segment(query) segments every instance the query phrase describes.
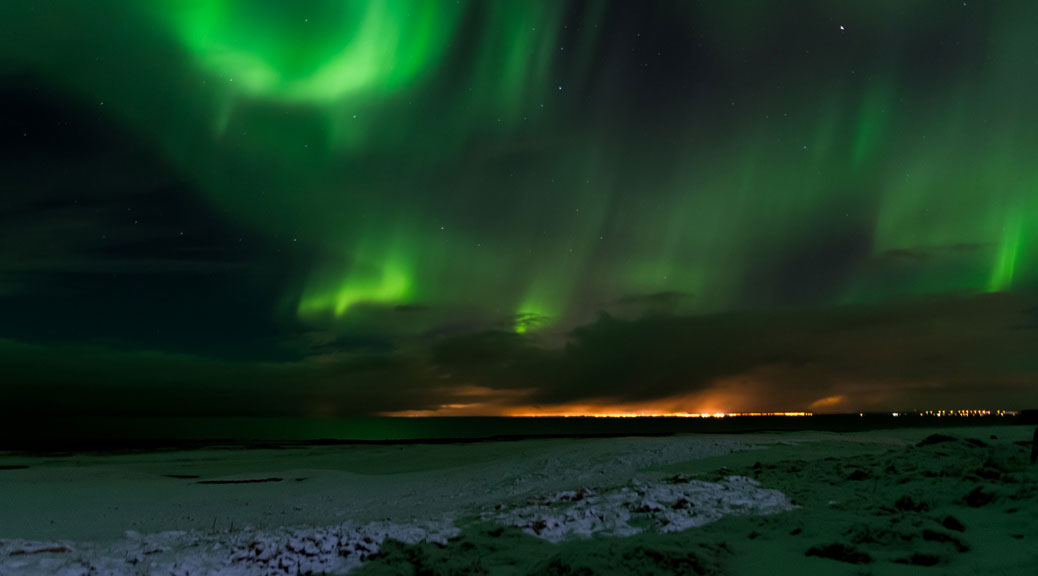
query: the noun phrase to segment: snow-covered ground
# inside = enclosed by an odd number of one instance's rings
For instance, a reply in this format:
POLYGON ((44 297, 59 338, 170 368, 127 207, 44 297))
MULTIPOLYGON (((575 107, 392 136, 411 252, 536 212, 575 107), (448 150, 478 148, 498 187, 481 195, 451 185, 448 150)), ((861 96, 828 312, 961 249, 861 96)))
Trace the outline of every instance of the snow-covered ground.
MULTIPOLYGON (((566 567, 536 569, 537 555, 559 554, 563 565, 573 545, 613 550, 629 539, 639 543, 633 552, 582 552, 588 570, 624 573, 634 568, 617 562, 659 562, 650 571, 681 574, 692 563, 706 573, 723 564, 736 573, 773 573, 777 567, 851 574, 865 564, 876 575, 939 565, 948 573, 1013 573, 1012 568, 1037 564, 1038 474, 1026 464, 1025 441, 1031 430, 1007 427, 996 430, 966 429, 933 438, 929 431, 909 430, 853 434, 795 433, 730 437, 687 437, 555 440, 453 445, 295 447, 277 450, 213 450, 112 455, 0 456, 0 575, 164 575, 343 574, 365 567, 409 561, 441 550, 452 558, 473 558, 483 572, 557 571, 566 567), (508 564, 493 564, 493 557, 511 545, 533 546, 518 539, 544 542, 508 564), (1000 545, 1016 545, 1012 553, 991 554, 1000 545), (414 547, 405 554, 397 543, 386 553, 388 540, 414 547), (646 552, 658 540, 665 549, 646 552)), ((467 571, 444 563, 428 568, 433 572, 467 571)))
MULTIPOLYGON (((434 521, 415 521, 411 523, 375 522, 362 525, 347 523, 329 527, 297 526, 263 530, 248 526, 236 531, 169 531, 147 535, 129 531, 120 539, 111 542, 33 541, 14 539, 0 542, 0 573, 11 576, 53 574, 62 576, 121 575, 199 575, 242 576, 257 574, 274 574, 347 573, 376 555, 387 538, 409 544, 431 542, 445 545, 461 531, 450 517, 434 521)), ((589 538, 599 533, 612 536, 629 536, 644 530, 634 525, 641 518, 649 530, 678 531, 715 521, 727 514, 778 513, 793 507, 781 493, 760 488, 758 482, 734 475, 717 484, 681 478, 606 489, 599 493, 589 489, 566 491, 538 498, 517 506, 498 505, 484 512, 477 521, 514 527, 554 543, 576 537, 589 538)))
POLYGON ((620 486, 638 477, 641 470, 670 463, 720 456, 758 446, 748 439, 673 437, 669 438, 621 438, 598 440, 539 440, 449 445, 323 446, 257 450, 225 449, 102 455, 81 454, 46 457, 0 456, 0 464, 23 465, 28 469, 0 470, 0 538, 95 540, 121 538, 127 529, 144 534, 172 530, 217 531, 251 525, 261 529, 302 525, 333 526, 348 522, 359 524, 390 520, 399 524, 457 516, 462 508, 476 514, 485 506, 590 486, 620 486))

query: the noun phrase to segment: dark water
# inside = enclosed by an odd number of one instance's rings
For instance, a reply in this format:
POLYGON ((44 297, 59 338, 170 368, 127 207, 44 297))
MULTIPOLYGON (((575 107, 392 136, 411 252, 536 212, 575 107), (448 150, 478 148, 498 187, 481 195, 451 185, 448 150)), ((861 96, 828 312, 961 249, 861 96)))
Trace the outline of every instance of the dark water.
POLYGON ((1007 416, 939 417, 914 415, 864 414, 815 415, 806 417, 646 418, 372 418, 331 419, 301 418, 84 418, 55 421, 0 422, 0 449, 27 450, 90 450, 167 448, 220 444, 235 444, 245 446, 299 443, 368 443, 467 442, 556 437, 597 437, 702 433, 732 434, 774 431, 831 431, 842 432, 905 427, 942 427, 1026 424, 1034 418, 1030 412, 1007 416))

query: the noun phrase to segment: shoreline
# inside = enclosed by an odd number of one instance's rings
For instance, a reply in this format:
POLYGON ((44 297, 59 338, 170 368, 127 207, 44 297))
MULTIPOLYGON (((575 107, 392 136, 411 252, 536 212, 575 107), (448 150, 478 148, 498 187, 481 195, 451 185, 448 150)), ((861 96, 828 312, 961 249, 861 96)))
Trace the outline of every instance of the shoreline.
POLYGON ((838 432, 843 433, 940 428, 970 428, 988 426, 1032 426, 1038 423, 1038 412, 1024 411, 1009 416, 893 416, 889 413, 841 414, 821 414, 799 417, 760 416, 734 416, 717 418, 643 417, 621 418, 577 417, 498 417, 307 419, 239 418, 76 419, 60 422, 31 424, 10 419, 0 424, 0 453, 19 453, 29 455, 88 453, 104 454, 212 449, 272 449, 314 446, 443 445, 562 439, 603 439, 633 437, 661 437, 687 435, 710 435, 737 436, 751 434, 814 432, 838 432))

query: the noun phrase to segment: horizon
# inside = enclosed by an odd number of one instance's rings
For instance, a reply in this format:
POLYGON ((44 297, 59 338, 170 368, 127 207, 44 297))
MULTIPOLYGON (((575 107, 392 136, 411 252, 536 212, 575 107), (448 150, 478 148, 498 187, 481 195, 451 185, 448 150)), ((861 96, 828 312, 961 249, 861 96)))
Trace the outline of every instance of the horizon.
POLYGON ((634 437, 819 431, 852 432, 922 428, 945 429, 981 426, 1028 426, 1038 423, 1038 410, 1000 411, 973 410, 947 411, 938 410, 915 412, 873 412, 801 414, 632 415, 456 416, 387 416, 332 418, 292 417, 85 417, 56 420, 0 422, 0 450, 31 452, 106 451, 129 449, 183 449, 227 444, 245 447, 254 445, 363 444, 456 443, 541 439, 634 437))

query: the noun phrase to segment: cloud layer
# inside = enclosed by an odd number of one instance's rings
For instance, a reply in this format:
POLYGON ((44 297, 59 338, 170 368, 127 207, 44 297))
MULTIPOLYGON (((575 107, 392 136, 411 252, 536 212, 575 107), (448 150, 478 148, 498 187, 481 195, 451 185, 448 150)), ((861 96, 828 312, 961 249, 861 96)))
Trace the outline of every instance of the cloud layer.
POLYGON ((562 345, 508 331, 488 330, 378 342, 309 333, 279 343, 285 358, 277 361, 238 360, 101 345, 41 346, 8 340, 0 343, 0 375, 7 399, 0 408, 6 418, 26 415, 217 416, 361 416, 385 414, 484 414, 559 413, 578 407, 585 411, 608 411, 618 406, 649 411, 795 411, 840 412, 926 408, 1022 408, 1034 402, 1034 384, 1038 372, 1038 297, 1018 293, 935 297, 882 305, 779 310, 698 316, 654 313, 627 320, 603 313, 596 321, 559 336, 562 345))

